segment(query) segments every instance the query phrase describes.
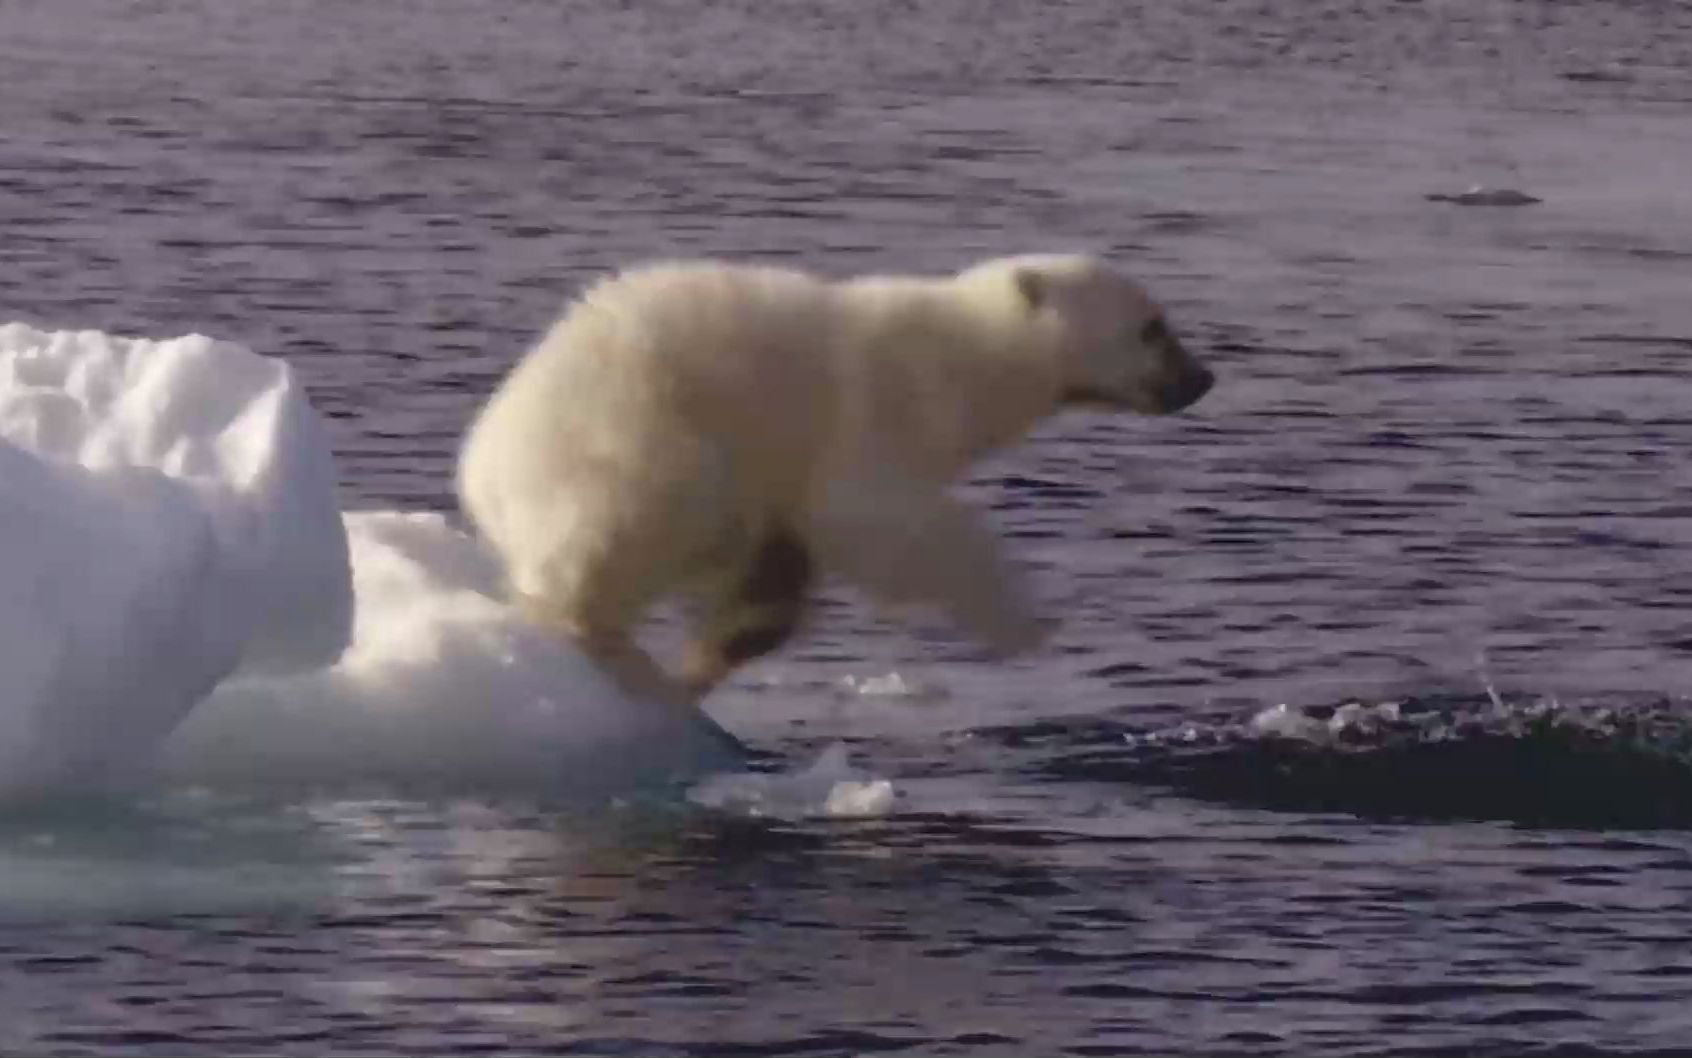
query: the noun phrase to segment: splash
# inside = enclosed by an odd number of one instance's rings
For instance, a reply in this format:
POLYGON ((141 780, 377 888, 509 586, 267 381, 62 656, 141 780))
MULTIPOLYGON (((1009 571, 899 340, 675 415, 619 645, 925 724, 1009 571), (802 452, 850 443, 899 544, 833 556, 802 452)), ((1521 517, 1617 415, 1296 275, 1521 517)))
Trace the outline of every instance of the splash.
POLYGON ((1381 702, 1349 701, 1316 707, 1278 704, 1235 722, 1187 724, 1148 730, 1100 719, 977 732, 1036 755, 1029 768, 1046 779, 1133 784, 1243 806, 1393 820, 1495 820, 1536 826, 1629 828, 1692 827, 1692 702, 1673 700, 1571 703, 1551 698, 1509 700, 1492 689, 1484 696, 1433 696, 1381 702))
POLYGON ((869 818, 889 815, 898 797, 891 781, 853 769, 846 746, 837 742, 827 747, 810 766, 792 773, 741 773, 712 775, 689 791, 689 800, 700 806, 749 817, 792 819, 821 817, 844 818, 869 818))

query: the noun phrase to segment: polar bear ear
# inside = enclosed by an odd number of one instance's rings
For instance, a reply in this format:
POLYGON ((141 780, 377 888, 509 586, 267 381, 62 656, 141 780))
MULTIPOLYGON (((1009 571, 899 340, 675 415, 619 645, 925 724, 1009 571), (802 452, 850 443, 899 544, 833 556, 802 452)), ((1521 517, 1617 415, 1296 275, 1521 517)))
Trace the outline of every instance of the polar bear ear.
POLYGON ((1049 295, 1049 279, 1039 271, 1029 268, 1017 268, 1014 273, 1014 281, 1029 310, 1037 310, 1044 304, 1049 295))

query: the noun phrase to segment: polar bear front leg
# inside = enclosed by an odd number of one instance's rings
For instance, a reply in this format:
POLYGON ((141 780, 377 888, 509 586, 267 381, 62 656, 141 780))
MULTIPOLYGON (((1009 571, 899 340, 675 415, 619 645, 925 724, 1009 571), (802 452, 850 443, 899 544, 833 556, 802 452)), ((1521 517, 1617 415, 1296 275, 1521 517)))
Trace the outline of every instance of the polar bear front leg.
POLYGON ((971 509, 951 496, 941 495, 920 522, 922 532, 911 538, 907 568, 900 577, 941 608, 959 629, 1000 657, 1021 654, 1039 647, 1046 637, 1048 627, 1037 617, 1019 575, 1004 559, 996 537, 971 509))
POLYGON ((872 487, 842 492, 818 527, 820 549, 828 565, 876 597, 891 603, 927 603, 937 605, 960 630, 1001 656, 1033 650, 1043 642, 1049 628, 1036 615, 1016 572, 1003 560, 995 536, 965 504, 944 493, 925 496, 916 487, 881 481, 872 487))
POLYGON ((813 563, 804 541, 790 529, 776 527, 763 537, 746 564, 726 590, 706 599, 696 635, 687 649, 682 668, 682 684, 695 700, 704 696, 735 669, 782 646, 798 628, 813 577, 813 563))

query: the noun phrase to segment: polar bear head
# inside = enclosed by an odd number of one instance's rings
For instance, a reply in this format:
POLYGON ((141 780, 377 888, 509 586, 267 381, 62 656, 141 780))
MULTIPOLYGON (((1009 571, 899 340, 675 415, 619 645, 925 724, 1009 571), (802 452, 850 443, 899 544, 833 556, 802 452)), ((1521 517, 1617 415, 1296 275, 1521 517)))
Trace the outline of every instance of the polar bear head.
POLYGON ((1060 398, 1064 405, 1125 409, 1144 414, 1165 414, 1180 411, 1202 398, 1216 382, 1213 373, 1188 351, 1172 330, 1163 310, 1141 287, 1100 260, 1085 255, 1032 255, 991 261, 972 270, 974 277, 1012 284, 1020 309, 1028 313, 1048 355, 1055 356, 1060 398))

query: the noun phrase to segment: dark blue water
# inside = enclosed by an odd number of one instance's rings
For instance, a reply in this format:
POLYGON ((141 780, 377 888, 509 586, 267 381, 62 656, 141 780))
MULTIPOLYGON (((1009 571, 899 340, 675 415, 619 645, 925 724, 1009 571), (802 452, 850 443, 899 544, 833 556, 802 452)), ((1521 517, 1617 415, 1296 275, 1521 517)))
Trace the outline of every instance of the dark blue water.
POLYGON ((618 264, 664 254, 756 256, 836 272, 948 269, 987 253, 1078 247, 1109 254, 1163 297, 1223 382, 1192 414, 1165 421, 1065 417, 972 481, 1064 629, 1039 657, 993 666, 936 628, 884 625, 832 594, 809 638, 719 693, 712 712, 781 769, 837 739, 902 791, 893 816, 864 822, 752 822, 671 804, 562 806, 491 796, 445 801, 335 794, 268 802, 180 790, 119 807, 34 809, 0 819, 0 1050, 72 1052, 831 1054, 1634 1051, 1692 1045, 1692 397, 1692 9, 1668 2, 944 2, 590 3, 565 0, 0 0, 0 317, 152 335, 205 331, 292 359, 333 424, 348 505, 447 508, 455 440, 478 401, 580 282, 618 264), (1523 189, 1544 201, 1512 209, 1429 201, 1479 184, 1523 189), (925 693, 863 696, 842 685, 892 671, 925 693))

